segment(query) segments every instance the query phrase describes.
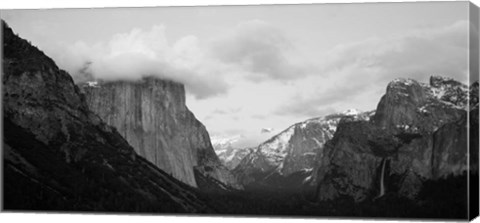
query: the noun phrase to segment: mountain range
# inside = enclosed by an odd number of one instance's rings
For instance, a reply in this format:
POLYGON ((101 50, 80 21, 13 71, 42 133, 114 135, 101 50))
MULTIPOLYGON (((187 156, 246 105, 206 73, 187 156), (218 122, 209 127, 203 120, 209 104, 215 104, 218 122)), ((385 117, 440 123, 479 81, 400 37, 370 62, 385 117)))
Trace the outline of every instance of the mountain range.
POLYGON ((362 112, 352 109, 341 113, 329 115, 325 117, 315 118, 300 122, 293 125, 261 144, 256 149, 252 149, 250 153, 244 157, 233 171, 244 185, 251 183, 257 184, 274 176, 287 176, 293 173, 298 172, 308 173, 312 171, 315 157, 318 150, 323 148, 324 143, 332 138, 335 131, 340 120, 347 117, 355 120, 364 119, 369 119, 373 112, 362 112))
POLYGON ((233 145, 243 136, 225 137, 220 137, 211 137, 212 145, 216 153, 220 160, 228 169, 233 170, 240 162, 252 149, 250 148, 240 148, 233 145))
POLYGON ((468 205, 478 203, 478 192, 470 188, 478 188, 478 114, 478 81, 468 86, 451 78, 431 76, 428 84, 400 77, 389 83, 375 110, 363 112, 354 109, 321 117, 312 118, 292 125, 254 148, 235 148, 230 140, 219 140, 210 136, 205 127, 186 106, 184 85, 172 81, 151 77, 135 81, 94 81, 75 84, 71 76, 56 65, 54 61, 27 41, 17 36, 9 26, 2 21, 3 43, 2 74, 3 94, 3 206, 5 210, 26 211, 38 210, 61 211, 171 213, 199 213, 280 215, 417 217, 467 219, 476 207, 468 205))

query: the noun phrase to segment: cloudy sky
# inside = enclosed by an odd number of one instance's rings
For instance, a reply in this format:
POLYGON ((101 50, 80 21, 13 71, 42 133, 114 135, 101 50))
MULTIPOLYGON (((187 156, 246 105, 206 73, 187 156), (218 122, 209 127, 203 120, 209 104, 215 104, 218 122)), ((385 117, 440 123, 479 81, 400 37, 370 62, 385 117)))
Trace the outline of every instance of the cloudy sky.
POLYGON ((427 82, 429 75, 444 75, 466 82, 468 70, 468 33, 469 27, 467 2, 437 2, 433 3, 332 4, 300 5, 184 7, 39 10, 20 10, 2 11, 1 16, 21 37, 29 40, 54 59, 60 67, 66 70, 78 81, 84 80, 85 71, 103 80, 136 80, 145 75, 154 75, 184 83, 187 90, 187 105, 201 122, 205 124, 212 137, 237 137, 237 147, 255 146, 296 122, 354 108, 366 111, 375 108, 389 81, 399 77, 408 77, 427 82))

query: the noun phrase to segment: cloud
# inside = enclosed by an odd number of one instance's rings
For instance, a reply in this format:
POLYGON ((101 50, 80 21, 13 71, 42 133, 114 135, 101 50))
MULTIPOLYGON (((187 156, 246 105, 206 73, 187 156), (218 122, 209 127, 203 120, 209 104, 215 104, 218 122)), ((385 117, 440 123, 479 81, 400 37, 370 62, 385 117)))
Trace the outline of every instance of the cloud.
POLYGON ((312 70, 313 66, 305 62, 305 58, 301 57, 296 50, 292 41, 281 31, 275 27, 263 21, 257 20, 253 20, 241 23, 234 29, 222 35, 211 42, 210 47, 213 56, 226 63, 239 67, 241 70, 249 72, 247 76, 251 81, 279 80, 285 80, 296 79, 302 77, 312 70))
POLYGON ((297 94, 293 96, 284 104, 275 109, 275 114, 285 116, 303 115, 313 117, 335 112, 332 108, 340 109, 357 108, 364 110, 375 109, 379 99, 377 95, 382 95, 389 81, 399 77, 407 77, 416 79, 420 81, 427 81, 431 75, 442 75, 449 76, 461 81, 467 81, 468 41, 468 21, 459 21, 448 26, 418 30, 398 36, 383 38, 374 37, 356 42, 338 45, 323 55, 320 75, 314 78, 308 78, 299 85, 297 94), (315 89, 307 91, 303 89, 315 89))
MULTIPOLYGON (((413 31, 400 36, 396 36, 387 38, 372 38, 357 42, 345 44, 337 46, 325 55, 322 72, 329 73, 354 66, 358 70, 375 68, 377 79, 384 80, 390 80, 399 76, 417 78, 415 79, 424 78, 434 74, 447 75, 459 80, 464 81, 466 76, 468 56, 468 21, 459 21, 448 26, 413 31)), ((351 76, 357 79, 363 78, 353 74, 351 76)))
POLYGON ((253 114, 255 115, 251 115, 250 118, 260 120, 264 120, 269 116, 257 114, 253 114))
POLYGON ((271 128, 262 128, 260 132, 263 134, 264 133, 269 133, 273 131, 275 129, 271 128))
POLYGON ((314 98, 306 99, 308 98, 303 98, 299 100, 291 100, 291 102, 278 107, 274 112, 275 115, 284 116, 308 117, 312 118, 315 117, 319 117, 327 115, 335 112, 336 110, 330 107, 326 108, 323 108, 323 103, 314 103, 320 101, 314 98))
POLYGON ((192 93, 197 99, 201 99, 226 93, 228 85, 221 76, 222 69, 221 65, 214 66, 215 61, 210 61, 204 57, 199 41, 195 36, 186 36, 171 44, 167 42, 164 26, 154 26, 148 30, 134 29, 129 32, 117 34, 107 41, 89 45, 83 42, 77 42, 73 45, 62 48, 62 52, 56 52, 56 58, 60 66, 70 72, 76 81, 84 81, 86 73, 96 79, 102 79, 106 81, 121 80, 137 80, 147 76, 154 76, 179 82, 185 84, 188 92, 192 93))
POLYGON ((237 107, 237 108, 219 109, 218 108, 212 111, 213 114, 224 115, 229 115, 239 113, 242 109, 241 107, 237 107))
POLYGON ((342 69, 333 71, 327 75, 322 75, 306 78, 297 84, 297 93, 287 99, 285 103, 274 109, 274 114, 282 116, 299 116, 307 118, 324 116, 336 112, 351 108, 355 108, 363 110, 369 110, 372 102, 378 100, 374 96, 387 85, 378 84, 371 80, 376 78, 376 69, 359 69, 355 66, 346 66, 342 69), (365 102, 365 97, 368 102, 365 102))
POLYGON ((265 134, 264 136, 252 134, 245 133, 244 137, 240 139, 231 145, 235 148, 252 148, 256 147, 261 143, 265 141, 265 134))
POLYGON ((314 66, 307 63, 296 50, 292 41, 280 30, 263 21, 255 20, 241 23, 237 26, 218 34, 203 42, 195 36, 185 36, 171 43, 166 38, 166 27, 161 25, 154 26, 149 29, 133 29, 128 32, 115 34, 108 40, 91 44, 80 41, 70 45, 65 44, 59 47, 50 47, 50 52, 60 66, 70 72, 76 82, 85 81, 91 77, 107 81, 122 80, 138 80, 145 76, 154 76, 179 82, 185 84, 187 91, 200 99, 226 94, 231 84, 235 83, 232 78, 251 81, 286 80, 298 79, 312 72, 314 66))

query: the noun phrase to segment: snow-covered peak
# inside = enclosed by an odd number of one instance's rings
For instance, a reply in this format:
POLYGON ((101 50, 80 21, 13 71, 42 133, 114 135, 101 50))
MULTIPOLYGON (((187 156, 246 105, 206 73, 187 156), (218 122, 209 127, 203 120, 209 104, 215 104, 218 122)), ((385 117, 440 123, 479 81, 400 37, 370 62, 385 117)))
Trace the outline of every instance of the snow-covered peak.
POLYGON ((235 145, 235 143, 242 139, 243 135, 226 136, 216 135, 211 135, 211 141, 212 145, 216 154, 221 161, 227 168, 232 169, 250 152, 251 148, 240 148, 235 145))
POLYGON ((215 150, 220 150, 225 149, 241 139, 242 137, 241 135, 229 136, 223 136, 213 135, 211 136, 210 137, 211 143, 215 150))
POLYGON ((432 76, 430 79, 430 85, 421 85, 428 90, 427 91, 429 97, 435 99, 444 104, 458 109, 466 109, 468 102, 469 90, 470 90, 468 86, 448 77, 432 76))
POLYGON ((287 154, 288 152, 287 150, 289 142, 291 138, 295 132, 295 126, 291 126, 285 130, 267 141, 263 143, 259 146, 259 150, 264 154, 265 154, 269 162, 280 165, 283 160, 287 154))
POLYGON ((443 76, 436 75, 432 75, 430 78, 430 85, 433 87, 440 87, 438 86, 443 85, 449 83, 459 83, 452 78, 443 76))
POLYGON ((98 87, 98 82, 96 81, 87 81, 86 84, 88 87, 98 87))
MULTIPOLYGON (((342 113, 321 117, 309 119, 302 122, 297 123, 291 126, 282 132, 274 136, 259 146, 259 151, 264 154, 268 161, 275 166, 282 165, 283 161, 289 152, 290 140, 295 133, 296 135, 296 128, 302 129, 306 129, 310 125, 315 128, 320 128, 326 138, 332 138, 336 130, 338 124, 341 119, 348 116, 353 117, 358 117, 363 113, 356 109, 350 109, 342 113)), ((324 142, 319 143, 323 144, 324 142)))
MULTIPOLYGON (((364 120, 368 120, 374 113, 374 111, 362 112, 356 109, 350 109, 344 112, 332 114, 327 116, 314 118, 299 122, 289 127, 258 146, 255 153, 250 154, 250 160, 246 159, 242 162, 241 166, 258 166, 260 161, 265 165, 276 169, 279 174, 283 174, 283 171, 291 171, 293 167, 290 163, 288 169, 284 169, 285 161, 289 157, 295 157, 294 159, 301 157, 315 156, 317 148, 322 148, 325 142, 332 138, 337 129, 337 126, 343 118, 351 121, 364 120)), ((301 162, 306 162, 304 167, 308 167, 307 160, 301 162)))
POLYGON ((358 115, 362 113, 362 111, 352 108, 354 109, 349 109, 343 112, 342 113, 342 114, 350 116, 358 115))
POLYGON ((421 88, 421 84, 415 80, 408 78, 397 78, 390 82, 387 87, 387 93, 395 98, 399 99, 404 98, 409 98, 413 95, 417 95, 418 93, 422 91, 421 88))
POLYGON ((390 84, 401 84, 409 86, 415 83, 416 83, 416 81, 412 79, 408 78, 397 78, 393 80, 390 84))

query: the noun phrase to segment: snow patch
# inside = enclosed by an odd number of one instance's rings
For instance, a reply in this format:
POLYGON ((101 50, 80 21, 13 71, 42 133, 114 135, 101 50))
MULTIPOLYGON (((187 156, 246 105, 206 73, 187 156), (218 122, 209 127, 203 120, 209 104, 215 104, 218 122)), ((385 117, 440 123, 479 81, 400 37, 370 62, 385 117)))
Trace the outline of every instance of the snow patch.
POLYGON ((407 78, 397 78, 395 79, 391 82, 396 83, 400 83, 408 86, 412 85, 415 81, 413 79, 407 78))
POLYGON ((421 106, 418 110, 420 110, 418 111, 422 113, 426 113, 430 112, 426 109, 428 105, 423 105, 425 106, 421 106))
POLYGON ((87 87, 99 87, 98 84, 98 82, 96 81, 89 81, 85 83, 89 86, 87 87))
POLYGON ((300 170, 304 172, 309 172, 313 171, 313 168, 304 168, 302 169, 300 170))
POLYGON ((268 160, 276 165, 280 165, 280 162, 284 159, 287 154, 287 150, 289 143, 289 142, 295 131, 295 126, 294 126, 289 127, 289 128, 265 143, 261 145, 259 147, 262 153, 266 155, 267 159, 268 160))
POLYGON ((235 136, 210 136, 211 143, 215 150, 220 150, 225 149, 230 146, 234 143, 240 140, 242 137, 241 135, 237 135, 235 136))
POLYGON ((234 152, 233 152, 228 156, 225 158, 226 163, 227 162, 231 162, 233 160, 237 153, 236 152, 235 150, 234 152))
POLYGON ((312 177, 310 174, 309 176, 304 179, 303 182, 304 183, 306 183, 310 181, 312 177))
POLYGON ((360 110, 356 109, 349 109, 343 112, 342 113, 342 114, 350 116, 354 116, 358 115, 362 113, 360 110))

